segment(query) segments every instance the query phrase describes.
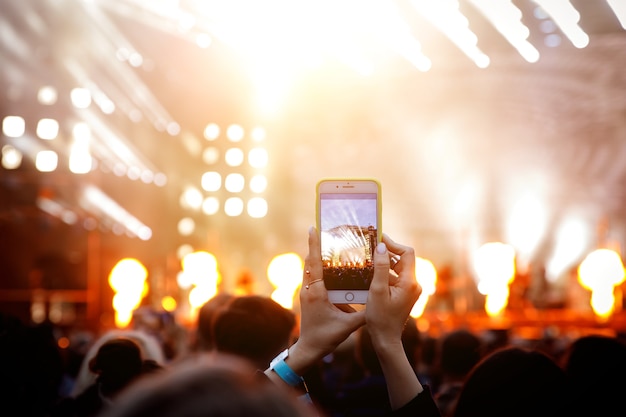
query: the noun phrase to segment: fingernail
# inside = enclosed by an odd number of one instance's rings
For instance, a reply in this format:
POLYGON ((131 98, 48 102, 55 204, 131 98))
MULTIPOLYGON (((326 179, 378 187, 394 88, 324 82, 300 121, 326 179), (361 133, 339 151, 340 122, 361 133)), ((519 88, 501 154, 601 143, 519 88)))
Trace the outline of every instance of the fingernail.
POLYGON ((379 254, 384 254, 388 251, 387 250, 385 243, 382 242, 378 243, 378 244, 376 249, 379 254))

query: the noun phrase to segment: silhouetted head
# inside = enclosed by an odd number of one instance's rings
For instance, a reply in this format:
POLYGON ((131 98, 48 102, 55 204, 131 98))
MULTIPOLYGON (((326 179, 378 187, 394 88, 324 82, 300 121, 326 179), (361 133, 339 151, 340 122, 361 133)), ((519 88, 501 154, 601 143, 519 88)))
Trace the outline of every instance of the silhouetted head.
POLYGON ((93 358, 95 358, 100 348, 106 343, 119 338, 132 340, 139 346, 142 358, 153 361, 160 366, 165 363, 165 357, 162 347, 156 338, 152 335, 140 330, 120 329, 117 329, 108 331, 96 339, 89 348, 83 359, 71 393, 71 397, 77 397, 96 381, 96 374, 90 370, 90 364, 93 358))
POLYGON ((115 394, 123 388, 135 378, 141 374, 143 362, 139 346, 133 340, 122 338, 115 338, 104 343, 98 350, 95 357, 92 358, 89 363, 89 369, 97 375, 97 380, 104 394, 109 396, 115 394))
POLYGON ((592 412, 597 415, 604 414, 623 408, 623 396, 626 391, 626 344, 619 339, 613 337, 598 335, 587 335, 579 338, 572 342, 566 350, 562 360, 562 366, 571 383, 573 395, 577 399, 578 409, 584 412, 592 412))
POLYGON ((460 393, 454 414, 455 417, 543 417, 563 415, 566 404, 567 384, 564 371, 551 358, 541 352, 512 347, 506 347, 491 353, 480 361, 470 372, 460 393))
POLYGON ((213 323, 213 334, 215 347, 218 351, 242 356, 253 362, 260 369, 265 369, 276 355, 290 344, 296 325, 296 317, 293 312, 283 307, 269 297, 257 295, 248 295, 234 298, 216 313, 213 323))
POLYGON ((213 321, 217 312, 234 299, 234 295, 226 293, 219 293, 202 305, 198 312, 196 334, 196 350, 203 351, 209 351, 214 348, 213 321))
POLYGON ((457 378, 465 377, 470 371, 480 360, 483 354, 481 339, 476 335, 468 330, 460 329, 451 332, 443 336, 441 340, 439 359, 440 370, 445 375, 457 378))

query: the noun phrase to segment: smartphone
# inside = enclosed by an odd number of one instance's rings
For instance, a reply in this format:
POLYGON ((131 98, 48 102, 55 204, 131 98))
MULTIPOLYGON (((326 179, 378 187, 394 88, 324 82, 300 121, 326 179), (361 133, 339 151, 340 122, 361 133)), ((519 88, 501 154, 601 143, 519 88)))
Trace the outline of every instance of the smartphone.
POLYGON ((381 185, 377 180, 362 178, 331 178, 320 180, 316 187, 316 215, 317 229, 320 236, 324 283, 328 291, 329 300, 335 304, 366 304, 369 287, 374 274, 373 256, 375 248, 382 238, 381 223, 381 185))

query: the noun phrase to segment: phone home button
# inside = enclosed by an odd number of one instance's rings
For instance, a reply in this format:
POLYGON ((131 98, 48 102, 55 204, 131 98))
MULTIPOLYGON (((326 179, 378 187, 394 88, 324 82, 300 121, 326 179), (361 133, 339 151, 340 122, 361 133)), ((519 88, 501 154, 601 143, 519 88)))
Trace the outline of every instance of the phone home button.
POLYGON ((354 293, 350 292, 346 292, 345 295, 345 300, 351 302, 349 301, 353 301, 355 297, 354 293))

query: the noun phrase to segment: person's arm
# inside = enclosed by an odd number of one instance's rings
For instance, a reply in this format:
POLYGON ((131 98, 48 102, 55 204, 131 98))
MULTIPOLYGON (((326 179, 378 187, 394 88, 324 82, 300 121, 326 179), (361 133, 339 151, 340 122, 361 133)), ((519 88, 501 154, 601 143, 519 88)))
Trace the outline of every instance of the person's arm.
MULTIPOLYGON (((310 227, 308 237, 309 253, 305 260, 304 269, 300 291, 300 334, 297 340, 288 350, 288 355, 283 362, 288 366, 287 373, 291 371, 297 376, 301 376, 320 360, 331 352, 353 332, 365 323, 365 311, 356 311, 348 306, 339 307, 329 302, 327 292, 322 277, 322 263, 319 236, 315 227, 310 227)), ((287 383, 272 367, 268 367, 265 372, 269 379, 279 384, 287 383)))
POLYGON ((421 288, 417 282, 415 272, 415 254, 412 248, 396 243, 387 236, 383 234, 383 240, 377 247, 374 258, 375 266, 374 277, 370 287, 366 310, 366 321, 371 338, 387 383, 389 397, 392 410, 397 410, 409 403, 424 390, 414 370, 407 357, 401 340, 404 326, 412 308, 421 293, 421 288), (390 273, 390 257, 394 254, 400 255, 400 261, 393 267, 398 276, 390 273))

